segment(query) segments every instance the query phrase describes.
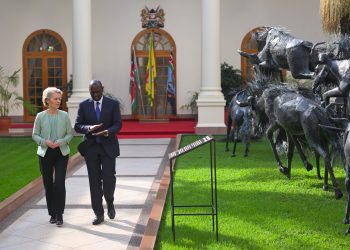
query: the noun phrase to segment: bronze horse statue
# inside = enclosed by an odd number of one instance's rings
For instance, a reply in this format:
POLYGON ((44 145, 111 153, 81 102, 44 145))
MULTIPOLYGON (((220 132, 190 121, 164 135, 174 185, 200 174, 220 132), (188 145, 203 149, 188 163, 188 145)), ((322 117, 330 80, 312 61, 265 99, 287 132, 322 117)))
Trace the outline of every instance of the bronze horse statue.
POLYGON ((233 125, 232 137, 234 144, 232 152, 232 157, 235 157, 236 148, 239 137, 239 132, 241 135, 242 141, 245 145, 245 151, 244 156, 247 157, 249 152, 251 132, 252 128, 252 112, 250 106, 240 107, 240 103, 247 100, 248 96, 251 94, 246 89, 240 91, 234 95, 229 105, 228 110, 228 119, 226 141, 226 151, 230 151, 228 146, 231 134, 231 128, 233 125))
POLYGON ((251 54, 238 50, 241 55, 248 58, 252 64, 257 65, 262 68, 266 68, 274 70, 278 70, 282 69, 289 70, 295 79, 312 79, 314 76, 314 68, 318 63, 317 51, 314 45, 310 42, 299 39, 293 36, 283 28, 275 27, 267 27, 260 29, 251 37, 257 41, 258 53, 256 54, 251 54))
MULTIPOLYGON (((339 133, 325 129, 325 127, 334 127, 336 126, 329 117, 327 111, 318 103, 297 93, 295 90, 283 85, 277 86, 272 84, 265 88, 262 92, 261 96, 257 98, 251 98, 251 102, 256 111, 258 116, 262 113, 268 117, 269 123, 266 133, 267 137, 271 144, 274 155, 279 167, 280 171, 286 175, 290 174, 290 164, 293 154, 294 145, 297 149, 307 170, 312 170, 312 165, 307 161, 300 144, 300 140, 304 137, 312 150, 321 156, 325 162, 325 171, 330 174, 336 199, 342 198, 342 193, 338 187, 338 184, 334 176, 333 169, 331 163, 331 154, 328 147, 330 144, 334 150, 341 150, 341 146, 339 142, 339 133), (288 157, 288 168, 284 167, 278 155, 273 137, 273 133, 279 129, 283 129, 287 135, 289 147, 287 155, 288 157)), ((325 175, 324 186, 324 190, 328 185, 328 181, 325 175)))
POLYGON ((334 97, 343 98, 344 100, 342 106, 345 114, 342 116, 344 117, 348 116, 349 109, 348 104, 349 106, 348 99, 350 91, 350 60, 346 59, 342 60, 338 60, 330 58, 325 54, 320 56, 322 61, 316 68, 316 75, 313 86, 313 91, 316 93, 320 86, 332 84, 336 86, 332 89, 322 93, 322 97, 326 104, 329 105, 329 98, 334 97))

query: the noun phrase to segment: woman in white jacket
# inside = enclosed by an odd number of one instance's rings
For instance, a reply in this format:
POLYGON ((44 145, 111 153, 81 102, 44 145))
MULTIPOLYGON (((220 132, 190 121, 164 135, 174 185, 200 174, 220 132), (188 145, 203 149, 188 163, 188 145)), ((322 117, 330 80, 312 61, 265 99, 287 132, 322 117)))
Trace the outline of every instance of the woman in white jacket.
POLYGON ((63 225, 63 216, 66 196, 65 183, 66 171, 70 152, 69 143, 73 136, 71 123, 67 112, 58 109, 61 103, 62 91, 54 87, 48 87, 43 92, 42 100, 44 105, 47 109, 37 114, 34 124, 32 138, 38 145, 37 153, 39 157, 39 161, 40 169, 44 184, 48 213, 50 217, 49 223, 59 226, 63 225))

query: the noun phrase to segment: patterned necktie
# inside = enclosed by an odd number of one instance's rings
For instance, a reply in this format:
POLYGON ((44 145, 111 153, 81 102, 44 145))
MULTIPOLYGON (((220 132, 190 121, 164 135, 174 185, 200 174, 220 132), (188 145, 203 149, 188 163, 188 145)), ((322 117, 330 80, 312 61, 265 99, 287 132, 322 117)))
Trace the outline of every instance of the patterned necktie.
POLYGON ((101 104, 98 102, 96 102, 96 111, 95 109, 97 121, 99 122, 100 120, 101 111, 99 105, 101 104))

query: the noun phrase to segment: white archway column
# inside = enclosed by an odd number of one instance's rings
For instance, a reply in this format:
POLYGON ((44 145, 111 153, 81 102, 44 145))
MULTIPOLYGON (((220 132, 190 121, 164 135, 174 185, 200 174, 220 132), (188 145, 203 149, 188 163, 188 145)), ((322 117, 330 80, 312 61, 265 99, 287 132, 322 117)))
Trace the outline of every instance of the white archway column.
POLYGON ((70 119, 73 125, 74 125, 77 113, 78 106, 81 101, 85 99, 90 97, 88 86, 92 78, 92 63, 91 32, 91 0, 73 0, 73 36, 72 34, 73 50, 73 94, 69 99, 67 103, 68 110, 70 119))
POLYGON ((225 134, 226 128, 224 121, 224 110, 225 102, 224 97, 221 91, 221 80, 220 57, 220 0, 202 0, 202 60, 201 73, 201 88, 197 102, 198 110, 198 122, 196 128, 196 133, 201 134, 225 134))

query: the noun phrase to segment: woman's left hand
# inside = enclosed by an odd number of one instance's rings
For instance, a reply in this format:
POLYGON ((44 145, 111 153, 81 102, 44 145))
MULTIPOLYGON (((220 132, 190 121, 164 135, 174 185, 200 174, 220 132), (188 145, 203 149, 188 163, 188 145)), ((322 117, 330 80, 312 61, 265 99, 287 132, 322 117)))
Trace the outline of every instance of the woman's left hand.
POLYGON ((61 145, 57 142, 53 142, 49 140, 47 140, 46 143, 48 146, 49 147, 53 149, 54 149, 60 146, 61 145))

